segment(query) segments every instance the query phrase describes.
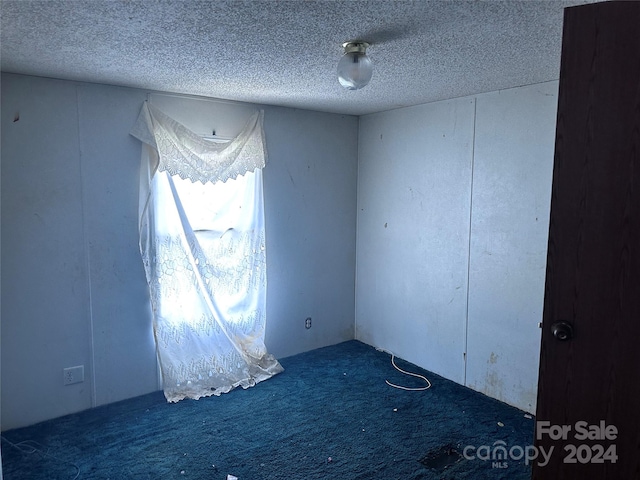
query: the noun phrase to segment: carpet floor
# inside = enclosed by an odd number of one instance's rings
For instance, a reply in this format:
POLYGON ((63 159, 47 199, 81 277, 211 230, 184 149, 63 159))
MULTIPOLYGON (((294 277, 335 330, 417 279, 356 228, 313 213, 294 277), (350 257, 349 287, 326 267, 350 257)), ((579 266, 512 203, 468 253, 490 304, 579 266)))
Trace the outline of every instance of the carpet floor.
POLYGON ((427 376, 433 385, 426 391, 407 391, 389 387, 384 380, 410 387, 424 386, 424 382, 394 370, 390 356, 355 340, 282 359, 284 372, 248 390, 237 389, 220 397, 168 404, 161 391, 2 433, 2 457, 4 480, 106 479, 200 479, 225 480, 230 473, 242 480, 386 479, 529 479, 532 471, 523 459, 486 460, 486 454, 498 445, 525 447, 533 443, 534 420, 522 411, 461 386, 396 358, 398 367, 427 376))

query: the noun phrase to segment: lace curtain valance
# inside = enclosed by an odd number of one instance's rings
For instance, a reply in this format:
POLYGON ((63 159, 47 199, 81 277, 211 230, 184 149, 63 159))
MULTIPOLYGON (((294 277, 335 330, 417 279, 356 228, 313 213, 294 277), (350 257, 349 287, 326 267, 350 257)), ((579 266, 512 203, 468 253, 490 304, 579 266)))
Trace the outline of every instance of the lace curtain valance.
POLYGON ((159 156, 157 170, 169 173, 194 182, 198 181, 202 183, 224 181, 265 166, 266 160, 266 150, 263 126, 263 112, 259 111, 252 115, 241 133, 230 142, 218 143, 210 141, 199 136, 168 116, 148 102, 145 102, 136 123, 132 129, 131 134, 157 151, 159 156))

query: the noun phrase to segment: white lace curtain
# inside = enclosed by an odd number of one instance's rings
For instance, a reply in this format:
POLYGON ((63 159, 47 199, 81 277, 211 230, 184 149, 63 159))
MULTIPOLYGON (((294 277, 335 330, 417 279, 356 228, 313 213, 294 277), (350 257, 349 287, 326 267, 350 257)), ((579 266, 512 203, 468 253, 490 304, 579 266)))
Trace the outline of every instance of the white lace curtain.
POLYGON ((262 111, 253 115, 242 132, 230 142, 215 143, 200 137, 146 102, 131 133, 143 142, 141 170, 139 219, 141 253, 149 286, 153 312, 154 332, 166 399, 171 402, 225 393, 238 386, 247 388, 280 372, 282 368, 275 358, 267 352, 264 343, 266 308, 266 261, 262 177, 266 159, 262 111))

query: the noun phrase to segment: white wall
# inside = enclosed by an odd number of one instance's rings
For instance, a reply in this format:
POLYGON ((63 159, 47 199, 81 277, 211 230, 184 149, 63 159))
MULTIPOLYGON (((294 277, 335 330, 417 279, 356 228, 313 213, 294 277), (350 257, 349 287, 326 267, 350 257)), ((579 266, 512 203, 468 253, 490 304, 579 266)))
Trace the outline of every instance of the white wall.
MULTIPOLYGON (((73 178, 74 183, 80 182, 83 194, 81 223, 85 247, 88 276, 83 279, 89 289, 89 313, 76 320, 90 326, 88 341, 92 348, 89 364, 93 366, 94 405, 102 405, 158 389, 155 348, 152 332, 147 287, 139 254, 137 228, 140 142, 128 134, 146 96, 144 91, 86 84, 76 86, 78 118, 76 127, 80 151, 80 177, 73 178)), ((50 365, 51 371, 60 370, 60 364, 50 365)), ((53 94, 46 83, 42 87, 47 94, 53 94)), ((57 386, 64 391, 70 388, 57 386)), ((23 310, 15 315, 24 315, 23 310)))
POLYGON ((361 117, 359 139, 358 217, 356 305, 356 335, 361 341, 389 350, 410 361, 460 383, 464 381, 464 352, 469 233, 469 215, 472 153, 474 100, 467 98, 429 104, 361 117))
POLYGON ((265 127, 270 162, 264 172, 265 212, 267 234, 268 304, 267 346, 278 356, 287 356, 354 338, 357 172, 357 117, 327 114, 294 109, 270 107, 265 109, 265 127), (312 317, 312 328, 306 331, 304 324, 305 317, 312 317))
POLYGON ((558 82, 541 84, 365 116, 360 118, 359 147, 356 316, 356 337, 364 342, 381 347, 445 377, 533 413, 535 409, 540 335, 538 327, 542 311, 558 82))
POLYGON ((474 157, 473 198, 471 236, 467 362, 466 386, 533 413, 536 403, 541 331, 538 324, 542 319, 556 119, 558 82, 544 84, 479 95, 477 101, 474 157))
MULTIPOLYGON (((17 75, 2 74, 2 293, 1 390, 2 429, 14 428, 159 389, 147 289, 137 243, 137 214, 140 143, 128 134, 146 97, 146 91, 17 75), (62 368, 84 364, 85 382, 70 386, 62 386, 62 368)), ((269 159, 264 175, 268 276, 267 348, 278 358, 353 338, 357 147, 358 118, 265 106, 265 126, 269 159), (306 331, 303 319, 313 317, 313 327, 306 331)), ((215 117, 228 110, 228 102, 198 102, 215 117)), ((225 131, 225 118, 215 126, 225 131)))
POLYGON ((78 112, 76 90, 74 84, 14 77, 3 75, 2 80, 2 306, 2 426, 12 427, 79 410, 91 406, 92 380, 90 374, 84 383, 62 389, 62 368, 81 364, 91 367, 90 310, 88 275, 83 226, 83 200, 78 132, 78 112))

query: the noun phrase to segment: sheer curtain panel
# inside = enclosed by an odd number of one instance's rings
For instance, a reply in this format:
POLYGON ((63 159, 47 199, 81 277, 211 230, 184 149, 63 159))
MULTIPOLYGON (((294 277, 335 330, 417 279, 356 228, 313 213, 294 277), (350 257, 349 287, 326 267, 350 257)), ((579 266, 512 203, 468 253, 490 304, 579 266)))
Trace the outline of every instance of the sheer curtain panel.
POLYGON ((171 402, 225 393, 238 386, 247 388, 282 371, 280 364, 267 352, 264 342, 266 315, 266 258, 262 179, 262 168, 267 164, 262 111, 256 112, 239 135, 229 142, 216 143, 200 137, 146 101, 131 134, 143 142, 141 165, 139 223, 141 253, 149 288, 154 320, 154 332, 166 399, 171 402))

